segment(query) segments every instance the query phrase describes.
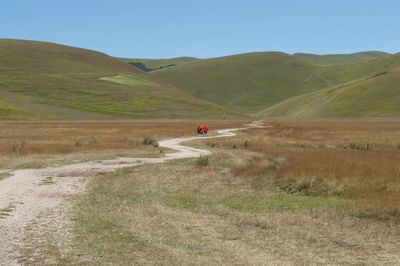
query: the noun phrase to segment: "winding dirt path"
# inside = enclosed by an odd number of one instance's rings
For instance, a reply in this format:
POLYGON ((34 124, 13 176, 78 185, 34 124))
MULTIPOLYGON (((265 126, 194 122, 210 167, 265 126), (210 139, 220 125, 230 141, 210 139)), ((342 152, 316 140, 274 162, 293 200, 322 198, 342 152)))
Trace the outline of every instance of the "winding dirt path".
MULTIPOLYGON (((242 128, 219 130, 217 136, 209 136, 177 138, 159 142, 160 147, 176 150, 176 152, 166 154, 164 158, 117 158, 110 160, 102 160, 38 169, 17 170, 9 172, 12 176, 0 181, 0 265, 18 265, 25 262, 29 262, 30 256, 41 256, 35 253, 35 245, 45 240, 42 235, 47 232, 61 236, 57 239, 70 239, 71 221, 68 214, 72 204, 70 200, 75 195, 84 192, 87 179, 86 177, 103 172, 110 172, 120 168, 136 166, 146 164, 162 163, 171 160, 187 158, 194 158, 210 154, 210 151, 180 145, 180 143, 193 140, 235 136, 237 131, 249 128, 263 127, 262 121, 256 121, 246 127, 242 128)), ((70 248, 72 243, 62 242, 57 244, 61 250, 70 248)))

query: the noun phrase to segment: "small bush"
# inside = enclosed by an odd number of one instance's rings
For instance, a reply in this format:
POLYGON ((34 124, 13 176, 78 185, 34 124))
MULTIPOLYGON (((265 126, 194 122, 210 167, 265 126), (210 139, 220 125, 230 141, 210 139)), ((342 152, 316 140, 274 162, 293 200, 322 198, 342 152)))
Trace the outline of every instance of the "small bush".
POLYGON ((201 155, 198 159, 197 157, 196 164, 196 165, 201 166, 208 166, 210 161, 209 158, 209 156, 205 155, 201 155))
POLYGON ((12 150, 14 154, 18 155, 22 151, 25 146, 25 142, 21 141, 13 141, 11 147, 12 150))
POLYGON ((152 145, 154 147, 159 147, 159 144, 154 138, 146 136, 145 138, 144 136, 143 143, 145 145, 152 145))
POLYGON ((91 144, 97 144, 97 142, 98 142, 96 137, 94 136, 93 136, 89 138, 88 143, 91 144))
POLYGON ((212 148, 217 146, 215 145, 217 144, 213 143, 207 142, 206 145, 212 147, 212 148))
POLYGON ((372 148, 370 144, 368 143, 362 144, 350 143, 349 146, 346 146, 345 149, 356 150, 371 150, 372 148))
POLYGON ((136 145, 140 144, 138 142, 130 139, 126 137, 125 136, 123 140, 124 140, 128 145, 133 146, 136 144, 136 145))
POLYGON ((82 145, 82 141, 78 138, 77 137, 74 141, 75 146, 77 147, 82 145))
POLYGON ((246 148, 250 145, 250 141, 249 140, 245 140, 244 144, 244 148, 245 146, 246 148))

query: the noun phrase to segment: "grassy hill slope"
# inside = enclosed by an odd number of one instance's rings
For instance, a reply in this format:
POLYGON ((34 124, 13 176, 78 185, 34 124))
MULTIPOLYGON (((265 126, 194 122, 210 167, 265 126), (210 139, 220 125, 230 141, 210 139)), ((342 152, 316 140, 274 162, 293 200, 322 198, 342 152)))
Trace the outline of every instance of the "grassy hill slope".
POLYGON ((180 89, 202 99, 240 111, 249 112, 259 111, 266 106, 274 104, 290 97, 312 91, 327 86, 327 82, 322 79, 313 77, 313 74, 319 67, 308 60, 291 56, 287 54, 275 52, 264 52, 262 53, 251 53, 212 59, 203 60, 151 72, 151 75, 162 79, 180 89))
POLYGON ((151 75, 160 78, 189 93, 199 98, 243 112, 257 112, 292 97, 297 96, 377 74, 396 67, 399 63, 394 56, 390 56, 377 52, 368 52, 350 55, 352 64, 340 64, 322 65, 307 56, 291 55, 273 52, 245 54, 199 61, 151 72, 151 75), (357 63, 354 61, 362 61, 357 63))
POLYGON ((178 65, 195 61, 199 60, 199 59, 192 57, 176 57, 178 58, 164 59, 155 59, 127 58, 119 58, 123 61, 139 68, 142 70, 147 72, 159 69, 178 65))
POLYGON ((126 117, 124 118, 179 117, 220 117, 230 112, 218 106, 197 99, 169 85, 159 82, 140 70, 119 60, 98 52, 82 49, 42 42, 0 39, 0 119, 21 119, 32 118, 37 119, 126 117))
POLYGON ((322 66, 350 64, 366 62, 371 60, 391 56, 388 54, 383 52, 375 51, 370 51, 366 52, 362 52, 350 54, 338 54, 318 55, 314 54, 300 53, 294 54, 294 56, 307 59, 312 61, 317 64, 322 66))
POLYGON ((400 86, 400 55, 394 55, 389 58, 385 65, 380 61, 373 62, 373 66, 382 65, 381 71, 371 75, 345 83, 299 96, 290 98, 266 109, 258 114, 261 116, 281 116, 304 117, 369 117, 392 116, 400 116, 400 86))

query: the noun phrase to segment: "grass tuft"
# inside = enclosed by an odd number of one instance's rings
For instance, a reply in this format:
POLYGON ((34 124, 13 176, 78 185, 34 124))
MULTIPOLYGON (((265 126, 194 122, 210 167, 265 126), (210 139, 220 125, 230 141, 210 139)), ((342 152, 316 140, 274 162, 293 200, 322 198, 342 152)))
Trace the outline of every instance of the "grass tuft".
POLYGON ((210 157, 207 155, 202 155, 195 160, 195 164, 198 166, 209 166, 210 162, 210 157))

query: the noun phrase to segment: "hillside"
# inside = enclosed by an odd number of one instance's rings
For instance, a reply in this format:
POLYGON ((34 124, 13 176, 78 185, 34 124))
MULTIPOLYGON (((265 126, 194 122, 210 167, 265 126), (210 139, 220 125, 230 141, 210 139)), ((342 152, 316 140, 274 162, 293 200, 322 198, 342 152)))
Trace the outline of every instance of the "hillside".
POLYGON ((399 55, 389 55, 379 52, 365 52, 347 55, 328 55, 324 56, 305 54, 290 55, 277 52, 250 53, 203 60, 186 57, 172 59, 146 60, 140 59, 150 67, 161 67, 167 64, 176 64, 147 73, 121 60, 98 52, 55 44, 41 42, 0 39, 0 119, 71 119, 82 118, 86 119, 99 118, 192 118, 201 117, 218 118, 234 116, 239 112, 243 114, 252 114, 257 113, 262 116, 392 116, 398 115, 397 105, 391 102, 397 98, 397 86, 400 64, 399 55))
POLYGON ((132 65, 137 67, 142 70, 146 72, 148 72, 160 69, 178 65, 195 61, 199 60, 199 59, 192 57, 177 57, 179 58, 163 59, 153 59, 131 58, 118 58, 121 60, 132 65))
POLYGON ((231 112, 220 107, 197 99, 170 86, 156 80, 140 70, 119 60, 98 52, 49 43, 17 40, 0 39, 0 119, 47 119, 70 118, 108 118, 117 117, 121 118, 204 117, 220 117, 231 112))
POLYGON ((300 53, 294 54, 294 56, 310 60, 316 64, 323 66, 338 65, 350 64, 366 62, 375 59, 386 57, 391 55, 386 53, 377 51, 369 51, 365 52, 361 52, 350 54, 338 54, 318 55, 314 54, 300 53))
POLYGON ((307 56, 295 55, 273 52, 264 52, 262 53, 252 53, 204 60, 151 72, 151 75, 159 78, 199 98, 239 111, 250 113, 257 112, 290 98, 366 77, 391 69, 397 63, 392 60, 393 56, 387 56, 383 53, 375 52, 367 52, 349 55, 337 55, 342 58, 348 57, 353 59, 345 59, 352 63, 323 65, 317 60, 334 60, 328 56, 315 60, 307 56))
POLYGON ((280 116, 303 117, 363 117, 400 116, 400 89, 398 84, 400 84, 400 54, 387 58, 385 65, 381 60, 372 62, 372 67, 382 66, 381 71, 349 82, 319 90, 314 92, 295 97, 290 98, 266 109, 258 114, 261 116, 280 116))
POLYGON ((264 52, 262 53, 253 53, 203 60, 151 72, 151 75, 159 78, 197 97, 238 111, 247 112, 254 112, 293 96, 312 91, 316 88, 321 88, 325 86, 326 82, 318 78, 313 78, 312 75, 319 67, 308 60, 291 56, 287 54, 275 52, 264 52))

